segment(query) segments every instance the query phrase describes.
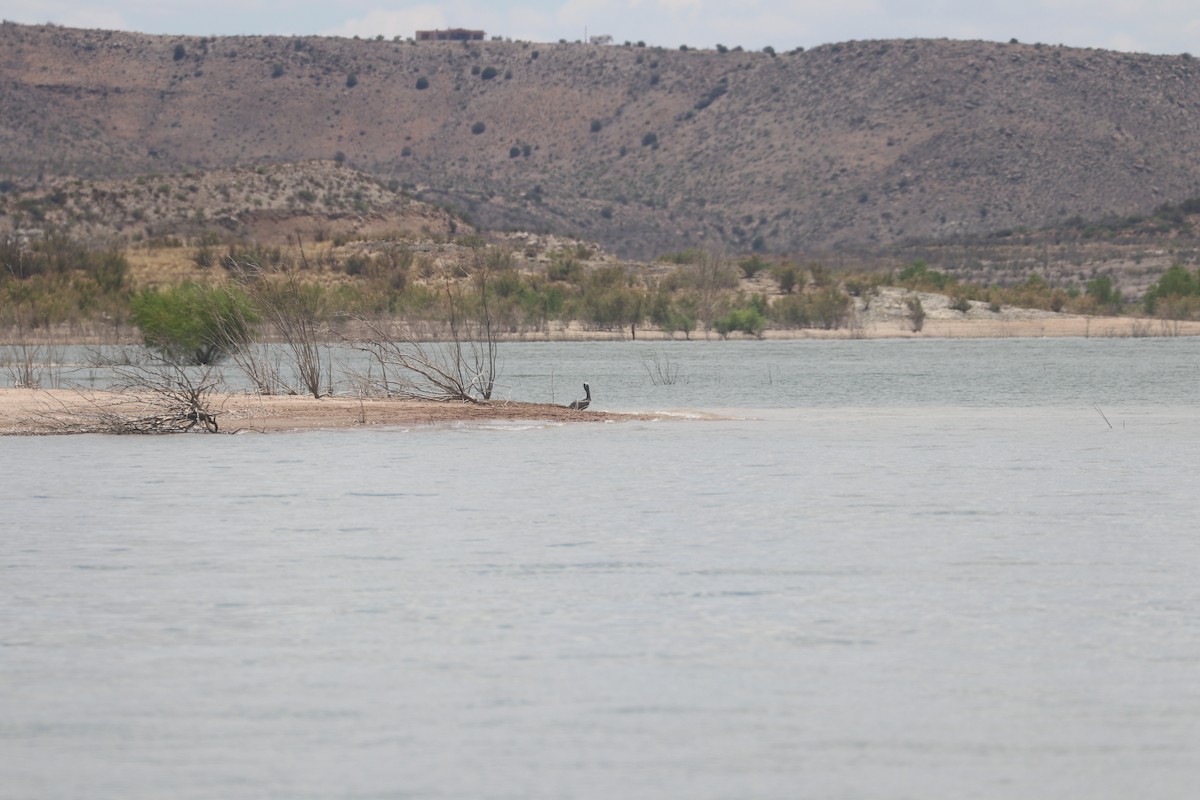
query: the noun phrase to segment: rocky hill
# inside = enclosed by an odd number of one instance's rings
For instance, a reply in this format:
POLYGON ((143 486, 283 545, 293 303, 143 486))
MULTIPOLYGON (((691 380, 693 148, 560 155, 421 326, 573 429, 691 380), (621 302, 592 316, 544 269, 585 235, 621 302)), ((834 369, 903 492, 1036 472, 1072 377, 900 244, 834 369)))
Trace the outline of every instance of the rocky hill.
POLYGON ((0 193, 0 234, 17 234, 18 238, 41 235, 49 230, 67 231, 72 238, 98 247, 112 243, 196 242, 204 240, 252 241, 274 245, 298 238, 312 240, 388 237, 412 233, 441 238, 456 232, 472 232, 448 211, 412 199, 395 184, 385 185, 373 177, 326 160, 301 163, 264 164, 254 168, 196 170, 108 179, 46 178, 40 190, 0 193))
POLYGON ((573 233, 599 242, 618 254, 643 258, 688 246, 787 253, 883 246, 914 240, 955 241, 966 235, 1149 211, 1162 203, 1200 195, 1200 62, 1188 56, 1151 56, 1028 44, 921 40, 853 42, 782 54, 514 42, 443 43, 304 37, 176 37, 0 24, 0 189, 35 189, 57 177, 115 178, 326 159, 344 163, 422 199, 455 206, 483 227, 573 233))

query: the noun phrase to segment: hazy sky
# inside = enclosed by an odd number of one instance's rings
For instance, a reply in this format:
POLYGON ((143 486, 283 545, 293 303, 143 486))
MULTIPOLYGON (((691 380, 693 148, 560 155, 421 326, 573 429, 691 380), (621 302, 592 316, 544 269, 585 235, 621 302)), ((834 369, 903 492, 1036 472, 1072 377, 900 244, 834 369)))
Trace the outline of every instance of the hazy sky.
POLYGON ((769 45, 781 50, 855 39, 939 37, 1054 44, 1156 53, 1200 52, 1200 4, 1193 0, 911 0, 657 0, 452 0, 440 3, 369 0, 301 0, 297 3, 261 0, 0 0, 0 17, 9 21, 188 35, 279 34, 408 37, 418 28, 461 27, 483 28, 488 35, 544 42, 581 39, 584 35, 609 34, 618 42, 643 40, 649 45, 710 47, 720 44, 756 49, 769 45))

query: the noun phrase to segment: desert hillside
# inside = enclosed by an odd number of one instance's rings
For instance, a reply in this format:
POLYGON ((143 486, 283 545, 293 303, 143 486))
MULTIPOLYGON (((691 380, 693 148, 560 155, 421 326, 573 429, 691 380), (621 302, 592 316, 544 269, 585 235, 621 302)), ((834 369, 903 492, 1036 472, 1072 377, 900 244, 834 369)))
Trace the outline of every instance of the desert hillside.
POLYGON ((25 190, 60 176, 104 178, 324 159, 342 162, 428 201, 452 205, 483 227, 576 233, 622 255, 644 257, 687 246, 784 253, 885 245, 917 239, 952 240, 963 235, 1136 213, 1200 194, 1200 63, 1189 56, 1151 56, 1033 44, 919 40, 852 42, 787 53, 693 50, 494 41, 463 43, 280 37, 175 37, 4 23, 0 33, 0 187, 25 190))

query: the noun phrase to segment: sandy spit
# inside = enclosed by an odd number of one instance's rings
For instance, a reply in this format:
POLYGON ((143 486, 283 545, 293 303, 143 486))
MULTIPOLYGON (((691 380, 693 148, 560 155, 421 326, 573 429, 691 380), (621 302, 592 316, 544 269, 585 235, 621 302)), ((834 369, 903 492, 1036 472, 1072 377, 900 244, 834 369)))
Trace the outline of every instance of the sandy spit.
MULTIPOLYGON (((499 421, 522 421, 551 424, 574 422, 610 422, 657 419, 656 415, 573 410, 556 405, 512 402, 476 403, 418 401, 382 398, 275 396, 224 394, 213 397, 210 408, 215 410, 220 433, 274 432, 358 428, 377 426, 405 427, 499 421)), ((96 432, 113 433, 112 420, 141 418, 158 414, 154 408, 135 398, 111 392, 58 389, 0 389, 0 435, 43 435, 96 432)))

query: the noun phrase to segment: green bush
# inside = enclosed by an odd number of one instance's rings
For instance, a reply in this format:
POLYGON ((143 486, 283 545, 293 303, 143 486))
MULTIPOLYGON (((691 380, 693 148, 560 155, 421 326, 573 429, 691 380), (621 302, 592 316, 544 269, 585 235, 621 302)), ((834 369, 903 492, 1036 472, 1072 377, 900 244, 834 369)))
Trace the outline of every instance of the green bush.
POLYGON ((767 268, 768 264, 759 257, 755 256, 739 262, 739 267, 746 279, 751 279, 759 272, 767 268))
POLYGON ((612 330, 641 322, 644 317, 644 295, 638 290, 619 283, 613 284, 594 274, 583 291, 576 299, 574 316, 587 326, 595 329, 612 330))
POLYGON ((1144 297, 1144 303, 1147 313, 1155 313, 1158 302, 1168 298, 1184 298, 1200 294, 1200 282, 1181 265, 1176 264, 1171 267, 1161 276, 1159 280, 1148 289, 1144 297))
POLYGON ((477 135, 484 133, 486 129, 485 123, 481 122, 477 122, 472 125, 471 132, 472 134, 477 135))
POLYGON ((583 278, 583 267, 573 259, 556 260, 546 267, 546 273, 547 279, 554 282, 560 282, 579 283, 583 278))
POLYGON ((775 322, 784 326, 798 328, 820 328, 828 330, 834 330, 845 326, 849 319, 852 302, 850 296, 835 286, 825 286, 809 293, 789 295, 779 298, 766 310, 775 322))
POLYGON ((257 315, 245 294, 233 287, 219 287, 184 284, 167 289, 142 291, 131 300, 131 319, 141 331, 146 345, 158 351, 163 358, 173 363, 202 365, 213 364, 251 339, 257 315))
POLYGON ((784 265, 774 269, 774 276, 779 285, 780 291, 786 294, 790 294, 796 289, 799 282, 800 274, 798 269, 793 265, 784 265))
POLYGON ((1087 283, 1085 289, 1086 295, 1093 298, 1099 304, 1103 306, 1111 306, 1120 303, 1120 295, 1116 290, 1111 277, 1107 276, 1101 276, 1087 283))
POLYGON ((426 90, 429 86, 429 80, 425 76, 421 76, 417 81, 415 87, 418 90, 426 90))
POLYGON ((684 333, 686 338, 690 338, 690 333, 695 329, 697 321, 694 299, 688 295, 677 295, 665 290, 657 292, 652 300, 649 315, 649 320, 667 334, 678 332, 684 333))
POLYGON ((766 326, 767 320, 758 309, 751 307, 730 310, 725 316, 714 321, 714 328, 723 338, 735 331, 741 332, 761 338, 766 326))
POLYGON ((901 270, 898 276, 899 283, 914 290, 943 291, 951 280, 942 273, 929 269, 928 264, 922 260, 918 260, 901 270))

